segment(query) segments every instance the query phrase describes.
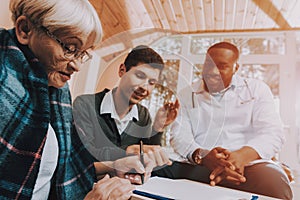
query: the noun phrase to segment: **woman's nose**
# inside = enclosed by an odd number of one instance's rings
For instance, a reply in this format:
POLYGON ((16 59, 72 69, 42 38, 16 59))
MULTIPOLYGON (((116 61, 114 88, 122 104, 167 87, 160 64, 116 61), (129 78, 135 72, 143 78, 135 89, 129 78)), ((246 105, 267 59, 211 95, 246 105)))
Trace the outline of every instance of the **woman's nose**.
POLYGON ((73 71, 77 72, 80 71, 80 64, 74 61, 70 61, 68 64, 68 69, 70 67, 73 71))

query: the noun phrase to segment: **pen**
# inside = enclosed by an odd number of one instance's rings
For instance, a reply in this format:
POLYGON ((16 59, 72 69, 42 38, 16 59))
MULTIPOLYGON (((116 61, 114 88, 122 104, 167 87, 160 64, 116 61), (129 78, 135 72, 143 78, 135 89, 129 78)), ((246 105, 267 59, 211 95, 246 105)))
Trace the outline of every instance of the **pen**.
MULTIPOLYGON (((143 166, 145 166, 144 163, 144 155, 143 146, 143 142, 144 141, 140 140, 140 160, 143 166)), ((143 185, 144 183, 144 174, 141 174, 141 181, 143 185)))

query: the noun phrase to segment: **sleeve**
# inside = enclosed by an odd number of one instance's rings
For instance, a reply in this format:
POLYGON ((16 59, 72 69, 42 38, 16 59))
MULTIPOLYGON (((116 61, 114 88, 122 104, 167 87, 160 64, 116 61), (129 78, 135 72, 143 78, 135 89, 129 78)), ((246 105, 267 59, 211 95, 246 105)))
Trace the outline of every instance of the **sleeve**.
POLYGON ((145 141, 146 144, 155 145, 161 145, 161 143, 163 132, 157 132, 153 130, 153 129, 152 127, 152 131, 151 135, 153 135, 145 141))
POLYGON ((282 121, 281 121, 279 113, 276 110, 275 103, 270 88, 266 84, 262 82, 258 82, 254 91, 256 90, 255 100, 252 116, 253 129, 253 133, 249 140, 247 145, 255 149, 258 153, 262 159, 271 159, 276 153, 280 151, 285 139, 284 137, 282 121))
POLYGON ((190 117, 188 113, 188 110, 192 109, 191 102, 193 101, 189 98, 191 95, 192 90, 187 89, 185 89, 177 95, 180 103, 180 109, 179 107, 178 115, 176 119, 171 126, 170 137, 170 143, 176 153, 185 158, 189 159, 191 154, 198 148, 201 148, 195 141, 192 127, 192 123, 190 119, 190 117))
POLYGON ((139 105, 139 113, 140 123, 141 123, 143 127, 149 127, 149 131, 146 131, 142 133, 143 142, 146 144, 153 145, 161 145, 161 141, 163 133, 164 132, 159 132, 155 131, 152 125, 152 121, 151 116, 148 109, 146 107, 139 105))
POLYGON ((95 106, 95 99, 88 96, 83 95, 76 98, 73 104, 73 115, 74 119, 75 131, 79 136, 86 148, 98 161, 106 161, 115 160, 120 158, 126 156, 126 152, 122 149, 113 144, 106 136, 103 130, 98 121, 95 106), (94 136, 97 135, 97 138, 94 136))

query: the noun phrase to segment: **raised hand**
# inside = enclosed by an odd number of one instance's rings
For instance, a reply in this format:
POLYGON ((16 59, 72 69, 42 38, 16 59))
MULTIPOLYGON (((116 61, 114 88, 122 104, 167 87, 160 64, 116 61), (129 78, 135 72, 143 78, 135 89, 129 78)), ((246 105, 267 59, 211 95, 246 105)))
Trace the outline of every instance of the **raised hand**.
POLYGON ((176 103, 167 103, 157 111, 155 118, 154 125, 153 123, 154 130, 158 132, 162 132, 165 127, 169 125, 176 119, 178 111, 179 106, 179 102, 177 98, 175 102, 176 103))

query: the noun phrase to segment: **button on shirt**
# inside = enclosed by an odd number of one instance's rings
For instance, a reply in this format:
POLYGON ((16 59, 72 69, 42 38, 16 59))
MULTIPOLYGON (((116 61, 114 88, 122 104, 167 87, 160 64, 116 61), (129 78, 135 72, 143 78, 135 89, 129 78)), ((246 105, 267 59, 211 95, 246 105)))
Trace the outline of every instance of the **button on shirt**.
POLYGON ((282 125, 279 113, 276 112, 275 105, 272 94, 268 86, 264 82, 253 79, 246 79, 234 74, 230 87, 221 95, 216 98, 204 90, 202 81, 197 82, 191 86, 182 90, 178 96, 181 105, 179 111, 177 119, 172 125, 170 142, 175 151, 186 160, 197 148, 201 148, 210 150, 215 147, 219 146, 233 151, 239 149, 244 146, 249 146, 255 149, 263 159, 269 159, 275 155, 280 149, 284 141, 282 125))
POLYGON ((104 97, 100 108, 100 114, 104 114, 109 113, 111 114, 111 118, 113 118, 116 124, 119 134, 121 135, 124 131, 128 125, 130 121, 132 121, 134 117, 137 120, 139 120, 138 113, 138 109, 136 105, 133 105, 130 111, 121 119, 120 118, 116 111, 113 98, 112 91, 112 90, 108 92, 107 92, 104 97))

